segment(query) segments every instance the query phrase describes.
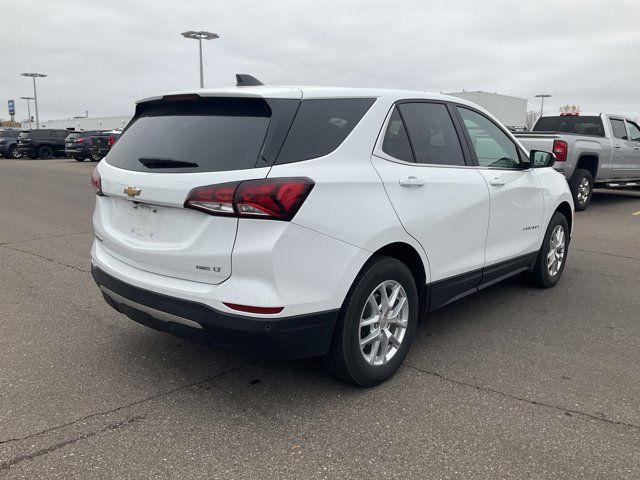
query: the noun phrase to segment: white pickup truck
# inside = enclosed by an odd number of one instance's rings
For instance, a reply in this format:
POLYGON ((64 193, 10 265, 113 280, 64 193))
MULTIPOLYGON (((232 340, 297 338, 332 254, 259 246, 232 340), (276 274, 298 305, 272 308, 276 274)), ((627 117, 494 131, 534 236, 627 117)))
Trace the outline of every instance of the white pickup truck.
POLYGON ((552 151, 556 156, 555 169, 563 173, 567 179, 574 198, 575 210, 580 211, 586 209, 591 201, 594 186, 608 188, 640 186, 640 128, 636 122, 622 116, 609 114, 598 115, 570 115, 544 116, 539 118, 531 131, 514 134, 528 150, 552 151))

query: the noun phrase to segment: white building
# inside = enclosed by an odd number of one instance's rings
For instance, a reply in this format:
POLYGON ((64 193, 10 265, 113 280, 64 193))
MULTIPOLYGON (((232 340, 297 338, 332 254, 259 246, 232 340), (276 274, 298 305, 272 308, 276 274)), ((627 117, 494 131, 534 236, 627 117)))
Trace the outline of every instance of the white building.
MULTIPOLYGON (((89 117, 65 119, 41 121, 40 128, 63 129, 74 129, 78 131, 101 130, 112 130, 118 128, 124 128, 132 117, 130 116, 120 116, 116 117, 89 117)), ((28 120, 22 122, 22 129, 29 129, 28 120)), ((35 120, 31 125, 35 129, 35 120)))
POLYGON ((481 91, 463 91, 446 94, 474 102, 494 115, 505 125, 512 128, 521 128, 526 125, 527 113, 527 99, 516 97, 481 91))

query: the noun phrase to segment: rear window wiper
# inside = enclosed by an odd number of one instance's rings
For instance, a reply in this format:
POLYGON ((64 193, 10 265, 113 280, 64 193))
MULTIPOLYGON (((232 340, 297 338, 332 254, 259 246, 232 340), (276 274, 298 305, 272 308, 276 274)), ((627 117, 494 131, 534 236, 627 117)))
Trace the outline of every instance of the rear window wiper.
POLYGON ((184 161, 171 158, 153 157, 141 157, 137 159, 141 164, 150 169, 155 168, 194 168, 199 166, 197 163, 193 162, 184 161))

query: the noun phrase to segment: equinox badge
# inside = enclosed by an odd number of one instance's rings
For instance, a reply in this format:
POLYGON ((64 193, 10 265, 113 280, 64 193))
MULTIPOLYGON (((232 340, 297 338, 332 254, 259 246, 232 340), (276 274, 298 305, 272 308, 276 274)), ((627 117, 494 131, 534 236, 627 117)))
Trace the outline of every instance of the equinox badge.
POLYGON ((133 197, 137 196, 141 193, 141 189, 134 186, 129 186, 125 187, 123 192, 127 194, 128 196, 133 197))

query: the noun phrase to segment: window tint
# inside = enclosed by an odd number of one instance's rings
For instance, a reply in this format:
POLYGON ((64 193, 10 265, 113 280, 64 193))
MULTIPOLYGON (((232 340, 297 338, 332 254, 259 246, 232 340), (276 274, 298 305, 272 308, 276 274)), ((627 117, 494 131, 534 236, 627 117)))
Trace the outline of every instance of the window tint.
POLYGON ((548 117, 542 117, 537 121, 532 130, 535 131, 552 131, 572 133, 587 135, 604 136, 604 131, 601 118, 597 116, 552 116, 548 117))
POLYGON ((375 99, 369 98, 346 98, 342 99, 311 99, 302 101, 276 163, 280 164, 300 161, 323 156, 332 152, 342 143, 372 105, 375 99))
POLYGON ((0 137, 3 138, 15 138, 19 136, 20 131, 16 130, 0 130, 0 137))
MULTIPOLYGON (((288 100, 276 101, 252 98, 204 98, 190 101, 159 101, 140 104, 136 115, 111 150, 107 162, 115 166, 134 171, 185 172, 221 171, 254 168, 258 162, 272 118, 280 108, 279 102, 292 102, 288 100), (148 168, 140 163, 139 158, 166 159, 195 163, 197 167, 183 168, 148 168)), ((291 108, 294 112, 298 102, 294 101, 291 108)))
POLYGON ((624 139, 628 138, 627 137, 627 133, 624 121, 615 119, 611 119, 611 125, 613 130, 613 134, 615 138, 624 139))
POLYGON ((476 112, 466 108, 458 107, 466 128, 471 138, 472 144, 480 166, 486 166, 504 168, 519 168, 521 163, 519 157, 516 146, 506 134, 496 125, 486 117, 476 112))
POLYGON ((630 139, 636 141, 640 141, 640 128, 636 125, 630 122, 627 123, 630 139))
POLYGON ((414 153, 416 162, 428 164, 455 165, 465 165, 464 158, 458 137, 447 109, 445 105, 441 104, 420 102, 421 103, 403 103, 398 107, 404 120, 408 134, 414 153))
POLYGON ((389 120, 383 141, 382 150, 387 154, 395 158, 409 162, 413 162, 414 160, 413 155, 406 131, 404 124, 396 107, 393 112, 389 120))

